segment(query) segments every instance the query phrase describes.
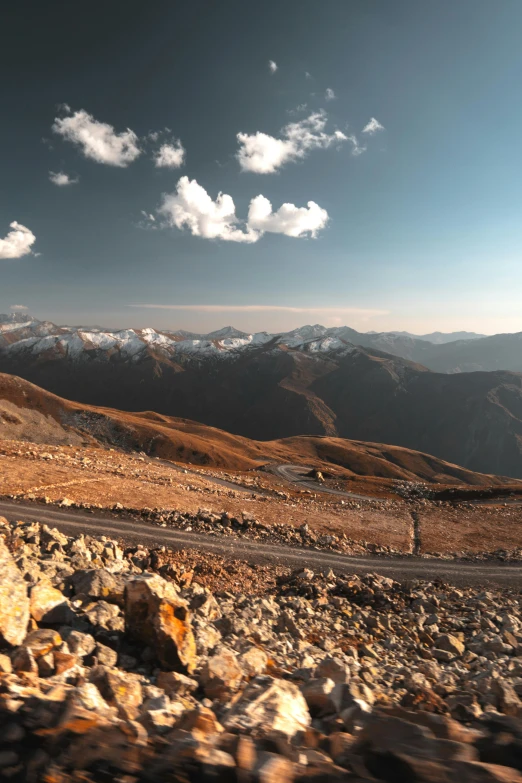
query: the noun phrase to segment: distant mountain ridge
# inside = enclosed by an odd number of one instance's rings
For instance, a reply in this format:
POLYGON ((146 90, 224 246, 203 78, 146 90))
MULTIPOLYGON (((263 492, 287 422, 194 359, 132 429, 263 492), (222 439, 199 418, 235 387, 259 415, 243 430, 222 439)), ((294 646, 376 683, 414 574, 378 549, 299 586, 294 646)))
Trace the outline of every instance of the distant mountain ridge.
POLYGON ((444 333, 439 331, 423 335, 418 335, 405 331, 392 331, 391 333, 401 336, 406 336, 415 339, 427 341, 439 345, 457 341, 458 340, 473 340, 487 337, 487 335, 471 332, 462 331, 458 332, 444 333))
MULTIPOLYGON (((424 452, 475 471, 522 478, 522 374, 505 371, 443 374, 431 371, 423 364, 391 354, 391 348, 405 344, 416 350, 453 351, 478 348, 486 340, 521 347, 522 335, 499 336, 435 346, 429 343, 392 335, 363 335, 348 327, 327 328, 320 325, 308 325, 279 336, 262 332, 250 335, 229 328, 206 336, 186 337, 186 333, 164 332, 151 329, 128 329, 117 332, 89 331, 35 321, 0 324, 0 372, 18 375, 62 397, 97 406, 108 406, 126 411, 148 410, 201 422, 246 437, 262 441, 301 435, 322 435, 393 444, 424 452), (367 347, 354 342, 364 339, 374 344, 367 347)), ((501 353, 493 346, 493 359, 501 353)))
POLYGON ((117 353, 124 359, 154 350, 178 355, 211 355, 215 358, 237 357, 237 351, 246 350, 273 341, 293 348, 311 341, 323 341, 319 350, 326 352, 339 348, 337 341, 384 352, 421 364, 436 372, 451 373, 502 370, 522 372, 522 333, 482 336, 475 333, 459 332, 448 334, 438 332, 418 337, 405 332, 362 333, 347 326, 325 327, 319 324, 303 326, 288 332, 278 333, 261 332, 250 334, 230 326, 205 334, 182 330, 130 329, 115 330, 96 327, 59 326, 47 321, 40 321, 26 314, 16 313, 9 315, 0 315, 0 354, 5 351, 12 355, 29 351, 33 355, 55 351, 80 358, 81 351, 109 351, 112 357, 117 353), (467 339, 460 339, 460 335, 467 335, 467 339))

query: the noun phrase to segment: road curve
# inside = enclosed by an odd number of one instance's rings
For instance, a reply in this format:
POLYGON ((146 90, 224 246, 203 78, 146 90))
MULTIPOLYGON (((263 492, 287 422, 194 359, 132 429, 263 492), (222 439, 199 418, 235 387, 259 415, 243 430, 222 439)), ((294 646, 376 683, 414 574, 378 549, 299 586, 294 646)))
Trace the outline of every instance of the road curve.
MULTIPOLYGON (((352 500, 368 501, 377 500, 382 500, 382 498, 339 490, 325 486, 306 474, 312 469, 303 466, 288 464, 275 464, 270 466, 269 469, 273 474, 298 487, 314 492, 337 495, 352 500)), ((522 500, 517 499, 512 497, 510 493, 506 495, 499 495, 493 498, 472 499, 465 501, 474 505, 502 505, 517 506, 522 505, 522 500)))
POLYGON ((376 497, 334 489, 319 483, 312 478, 306 475, 312 469, 301 466, 288 464, 270 465, 271 472, 290 483, 299 487, 304 488, 310 491, 340 496, 352 500, 368 501, 382 499, 376 497))
POLYGON ((0 513, 10 521, 25 520, 45 522, 70 535, 86 534, 121 538, 130 544, 140 543, 149 547, 164 545, 172 549, 192 549, 255 563, 281 565, 296 569, 307 567, 317 571, 333 570, 340 573, 361 573, 376 572, 397 579, 439 579, 459 585, 475 585, 483 587, 487 584, 522 589, 522 564, 509 565, 498 562, 474 563, 413 557, 386 558, 378 556, 353 557, 328 551, 276 545, 217 534, 199 534, 171 528, 164 528, 98 511, 92 514, 84 511, 46 506, 33 503, 8 500, 0 500, 0 513))

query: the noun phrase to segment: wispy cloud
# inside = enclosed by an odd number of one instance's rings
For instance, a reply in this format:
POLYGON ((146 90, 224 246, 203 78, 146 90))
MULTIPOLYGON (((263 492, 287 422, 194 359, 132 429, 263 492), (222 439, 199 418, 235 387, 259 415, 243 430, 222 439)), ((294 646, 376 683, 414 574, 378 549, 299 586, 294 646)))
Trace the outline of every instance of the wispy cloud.
POLYGON ((78 177, 74 178, 63 172, 57 172, 49 171, 49 180, 54 184, 58 186, 62 187, 78 183, 79 179, 78 177))
POLYGON ((351 143, 352 147, 351 154, 356 157, 362 154, 367 150, 366 146, 360 144, 356 136, 353 134, 349 136, 348 135, 347 140, 351 143))
POLYGON ((265 312, 284 312, 302 314, 348 315, 358 315, 368 317, 386 315, 390 312, 386 310, 349 307, 303 307, 268 305, 225 305, 197 304, 192 305, 182 304, 173 304, 169 305, 146 303, 128 304, 127 307, 149 309, 191 311, 215 313, 231 313, 238 312, 242 313, 265 312))
POLYGON ((28 306, 22 305, 11 305, 9 309, 13 312, 24 312, 29 310, 28 306))
POLYGON ((271 73, 274 74, 278 70, 278 66, 275 61, 271 60, 268 61, 268 66, 271 73))
POLYGON ((31 247, 37 239, 31 230, 14 220, 10 225, 11 229, 4 238, 0 238, 0 259, 17 259, 32 253, 31 247))
POLYGON ((331 88, 327 88, 325 94, 325 99, 328 101, 335 100, 337 97, 333 89, 331 88))
POLYGON ((379 122, 376 118, 372 117, 362 130, 362 132, 373 136, 376 132, 385 130, 384 126, 379 122))
POLYGON ((309 152, 315 149, 324 149, 347 140, 346 135, 338 130, 330 134, 324 131, 329 117, 324 111, 318 111, 299 121, 288 124, 282 129, 280 139, 259 131, 253 134, 237 133, 239 148, 236 156, 243 171, 265 174, 273 173, 289 162, 305 158, 309 152))

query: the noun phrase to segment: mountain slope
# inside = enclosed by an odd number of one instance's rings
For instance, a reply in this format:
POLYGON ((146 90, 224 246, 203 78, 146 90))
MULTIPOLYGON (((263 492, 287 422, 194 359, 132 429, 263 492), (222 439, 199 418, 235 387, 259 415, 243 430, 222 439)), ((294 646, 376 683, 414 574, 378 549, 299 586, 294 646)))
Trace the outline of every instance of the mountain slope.
POLYGON ((501 478, 469 471, 426 454, 394 446, 328 437, 298 437, 262 442, 238 436, 188 420, 160 415, 152 412, 132 413, 74 403, 47 392, 24 380, 10 375, 0 374, 0 438, 58 445, 103 445, 137 451, 177 461, 234 470, 250 470, 271 462, 312 465, 325 471, 333 469, 340 477, 367 476, 383 479, 419 480, 437 483, 479 486, 489 486, 503 483, 501 478))
MULTIPOLYGON (((373 349, 358 347, 347 340, 353 330, 343 326, 333 331, 317 325, 276 336, 265 333, 241 336, 235 332, 220 339, 193 338, 146 329, 116 332, 86 331, 35 321, 0 325, 0 371, 19 375, 61 396, 84 403, 129 411, 148 410, 190 419, 258 440, 270 440, 306 434, 385 442, 423 451, 475 471, 522 477, 522 375, 507 372, 452 374, 432 373, 424 366, 373 349)), ((447 351, 451 344, 435 348, 447 351)))

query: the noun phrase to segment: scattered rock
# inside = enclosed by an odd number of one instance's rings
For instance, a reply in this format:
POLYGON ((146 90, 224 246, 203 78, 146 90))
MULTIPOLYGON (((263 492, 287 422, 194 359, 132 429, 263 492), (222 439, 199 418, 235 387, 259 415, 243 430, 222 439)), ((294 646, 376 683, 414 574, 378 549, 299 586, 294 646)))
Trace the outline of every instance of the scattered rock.
MULTIPOLYGON (((350 780, 487 783, 522 783, 522 618, 519 594, 506 590, 460 588, 420 581, 400 583, 377 574, 345 575, 304 570, 280 578, 260 594, 244 589, 232 565, 220 566, 223 589, 211 593, 204 578, 218 568, 209 556, 200 569, 182 567, 184 554, 138 547, 123 548, 110 539, 71 538, 35 522, 10 524, 0 519, 0 559, 25 606, 21 614, 0 603, 0 778, 68 783, 118 780, 127 783, 167 780, 319 783, 350 780)), ((205 512, 205 518, 228 529, 260 530, 259 523, 247 514, 238 520, 205 512)), ((0 595, 10 595, 0 569, 0 595)))

